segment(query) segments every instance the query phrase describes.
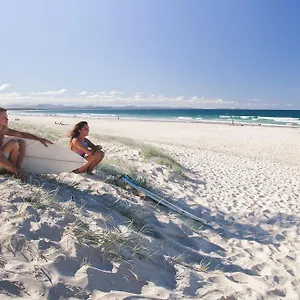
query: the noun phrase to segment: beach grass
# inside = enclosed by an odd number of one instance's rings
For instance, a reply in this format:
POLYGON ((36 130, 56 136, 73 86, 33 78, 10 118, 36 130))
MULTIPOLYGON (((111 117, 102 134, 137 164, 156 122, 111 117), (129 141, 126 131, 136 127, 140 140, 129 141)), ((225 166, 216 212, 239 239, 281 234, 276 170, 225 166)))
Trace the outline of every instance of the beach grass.
POLYGON ((175 159, 170 155, 164 152, 160 149, 151 145, 142 142, 138 142, 132 139, 125 137, 121 137, 109 135, 97 135, 95 136, 98 140, 103 141, 110 143, 117 143, 122 144, 131 148, 140 150, 141 156, 146 159, 153 160, 159 164, 166 166, 175 172, 181 174, 183 173, 183 168, 181 164, 175 159))
POLYGON ((140 233, 151 233, 149 226, 142 216, 140 217, 137 212, 136 212, 129 206, 122 202, 118 201, 116 201, 110 206, 113 208, 121 215, 128 219, 131 224, 132 229, 140 233))
POLYGON ((178 264, 187 268, 194 270, 198 272, 207 272, 209 271, 209 267, 211 263, 210 261, 205 261, 205 259, 202 260, 196 263, 187 263, 185 262, 188 257, 188 255, 181 253, 182 254, 178 254, 178 255, 171 258, 174 264, 178 264))
POLYGON ((13 129, 23 132, 27 132, 49 140, 53 142, 55 142, 60 139, 64 137, 64 134, 60 131, 48 127, 42 126, 33 125, 29 124, 25 124, 17 122, 10 122, 10 128, 13 129))
POLYGON ((158 164, 166 166, 175 172, 180 174, 183 172, 183 168, 181 164, 174 159, 171 155, 167 154, 161 150, 157 148, 150 145, 145 144, 141 144, 140 146, 141 152, 144 158, 149 159, 154 159, 158 164))
POLYGON ((98 249, 105 254, 107 258, 119 261, 123 260, 123 253, 129 250, 132 255, 135 255, 141 253, 147 249, 141 245, 142 237, 140 233, 135 232, 132 228, 132 223, 126 226, 122 226, 122 231, 118 227, 114 227, 110 229, 105 229, 101 231, 95 232, 91 230, 88 224, 78 219, 77 221, 69 225, 67 230, 67 234, 71 235, 76 238, 79 243, 98 249))
POLYGON ((117 181, 121 176, 126 174, 127 175, 134 179, 134 181, 138 183, 141 186, 145 188, 149 188, 148 179, 144 174, 140 174, 136 170, 134 166, 127 161, 123 159, 116 157, 112 157, 106 159, 100 164, 96 167, 97 170, 106 174, 109 176, 111 176, 115 177, 114 184, 119 185, 117 181))
MULTIPOLYGON (((50 211, 56 212, 68 223, 64 231, 64 235, 70 235, 75 238, 77 242, 99 250, 104 253, 107 258, 118 261, 122 261, 124 252, 128 251, 133 255, 138 255, 141 257, 147 257, 150 253, 143 245, 144 233, 149 231, 146 222, 127 206, 119 202, 113 203, 110 207, 128 220, 123 224, 117 225, 108 225, 103 227, 99 227, 97 231, 91 229, 89 223, 82 219, 82 207, 77 207, 73 201, 59 202, 57 198, 58 189, 45 192, 42 185, 37 183, 29 195, 23 198, 20 207, 12 218, 26 218, 27 214, 27 203, 33 208, 43 213, 50 211)), ((0 265, 2 260, 1 255, 1 247, 0 250, 0 265)))
POLYGON ((130 174, 134 172, 134 169, 132 165, 127 161, 118 157, 112 157, 108 158, 105 158, 105 159, 102 163, 97 166, 97 170, 104 172, 110 175, 117 176, 117 175, 130 174))

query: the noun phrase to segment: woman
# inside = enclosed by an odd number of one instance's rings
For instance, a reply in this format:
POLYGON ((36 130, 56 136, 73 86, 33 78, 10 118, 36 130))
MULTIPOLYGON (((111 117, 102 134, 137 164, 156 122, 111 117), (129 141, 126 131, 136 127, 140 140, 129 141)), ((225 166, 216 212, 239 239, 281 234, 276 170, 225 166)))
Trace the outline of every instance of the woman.
POLYGON ((77 123, 69 134, 70 140, 70 149, 83 157, 87 160, 87 163, 72 172, 77 173, 81 173, 85 172, 89 174, 93 174, 93 171, 97 165, 101 162, 104 157, 104 153, 101 146, 95 145, 89 140, 85 137, 89 135, 89 127, 87 121, 82 121, 77 123))

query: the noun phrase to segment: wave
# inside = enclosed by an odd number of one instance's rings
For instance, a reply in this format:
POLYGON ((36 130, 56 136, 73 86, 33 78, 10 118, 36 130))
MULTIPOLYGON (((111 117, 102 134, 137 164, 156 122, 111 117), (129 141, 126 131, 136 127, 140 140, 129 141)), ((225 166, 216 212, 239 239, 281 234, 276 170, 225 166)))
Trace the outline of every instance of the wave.
POLYGON ((233 116, 225 115, 220 115, 219 118, 224 119, 239 119, 248 120, 252 120, 252 119, 257 117, 253 116, 248 116, 232 115, 233 116))
POLYGON ((288 123, 300 125, 300 119, 298 118, 279 117, 269 117, 259 116, 258 115, 257 120, 264 120, 270 122, 271 120, 271 122, 287 124, 288 123))
POLYGON ((183 120, 192 120, 195 118, 189 117, 177 117, 174 119, 183 120))
POLYGON ((243 116, 235 115, 231 116, 225 115, 220 115, 219 118, 222 119, 232 119, 236 121, 245 122, 249 123, 250 122, 257 123, 276 124, 282 125, 289 124, 296 125, 300 125, 300 118, 282 117, 277 117, 257 116, 243 116))

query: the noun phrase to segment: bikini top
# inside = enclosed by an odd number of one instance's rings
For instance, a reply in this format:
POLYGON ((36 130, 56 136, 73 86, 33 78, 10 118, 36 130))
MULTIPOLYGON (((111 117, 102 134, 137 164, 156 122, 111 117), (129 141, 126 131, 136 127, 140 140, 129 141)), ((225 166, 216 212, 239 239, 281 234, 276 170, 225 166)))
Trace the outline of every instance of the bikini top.
MULTIPOLYGON (((76 153, 83 157, 87 154, 86 153, 80 149, 77 148, 75 151, 76 153)), ((88 143, 87 139, 83 139, 85 140, 81 143, 83 147, 84 146, 86 148, 88 148, 88 143)))

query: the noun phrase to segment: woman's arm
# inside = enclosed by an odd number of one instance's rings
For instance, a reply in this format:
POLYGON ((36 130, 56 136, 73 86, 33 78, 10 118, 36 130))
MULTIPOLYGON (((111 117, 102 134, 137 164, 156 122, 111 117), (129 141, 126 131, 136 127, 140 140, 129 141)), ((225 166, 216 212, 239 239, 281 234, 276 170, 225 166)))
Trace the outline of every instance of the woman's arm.
POLYGON ((94 153, 101 150, 103 148, 99 145, 95 145, 88 139, 86 139, 88 143, 88 146, 93 152, 94 153))

